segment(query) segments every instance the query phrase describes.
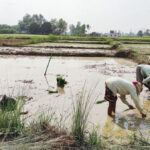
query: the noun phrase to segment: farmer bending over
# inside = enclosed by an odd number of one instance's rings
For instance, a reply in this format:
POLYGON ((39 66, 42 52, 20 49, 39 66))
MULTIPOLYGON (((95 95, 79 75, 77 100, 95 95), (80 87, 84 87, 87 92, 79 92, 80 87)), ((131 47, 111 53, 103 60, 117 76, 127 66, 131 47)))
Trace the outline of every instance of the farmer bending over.
POLYGON ((136 80, 139 82, 143 84, 150 90, 150 65, 140 64, 142 65, 138 65, 136 69, 136 80))
POLYGON ((110 116, 112 116, 112 112, 116 113, 115 112, 117 98, 117 94, 120 94, 120 98, 124 104, 126 104, 130 109, 134 109, 134 107, 127 102, 126 99, 126 95, 130 95, 134 102, 136 107, 139 111, 141 113, 142 117, 146 117, 146 116, 143 112, 141 107, 140 106, 138 101, 138 97, 140 93, 142 90, 142 84, 136 81, 137 82, 130 82, 121 78, 117 77, 115 77, 108 79, 105 83, 106 87, 105 96, 105 100, 109 101, 108 114, 110 116))

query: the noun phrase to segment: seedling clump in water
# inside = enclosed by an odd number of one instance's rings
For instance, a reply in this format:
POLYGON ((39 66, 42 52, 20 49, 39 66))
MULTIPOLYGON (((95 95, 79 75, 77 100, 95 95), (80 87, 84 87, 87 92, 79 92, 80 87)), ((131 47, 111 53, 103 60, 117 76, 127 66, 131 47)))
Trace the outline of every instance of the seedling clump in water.
POLYGON ((61 77, 57 77, 56 81, 57 79, 57 86, 62 87, 66 86, 64 85, 67 84, 67 81, 61 77))

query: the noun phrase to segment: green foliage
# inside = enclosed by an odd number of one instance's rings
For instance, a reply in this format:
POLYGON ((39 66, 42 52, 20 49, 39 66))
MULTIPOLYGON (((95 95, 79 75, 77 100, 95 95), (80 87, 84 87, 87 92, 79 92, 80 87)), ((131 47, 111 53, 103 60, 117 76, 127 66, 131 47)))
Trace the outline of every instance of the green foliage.
POLYGON ((21 119, 21 114, 24 103, 22 103, 22 100, 18 100, 15 106, 15 108, 16 109, 12 110, 12 105, 10 104, 9 106, 9 103, 4 111, 3 112, 0 108, 0 136, 1 138, 6 137, 13 137, 18 135, 21 134, 22 130, 24 127, 24 120, 21 119))
POLYGON ((61 18, 62 19, 56 20, 58 19, 51 19, 50 23, 52 28, 52 34, 57 35, 64 35, 67 30, 67 22, 61 18))
POLYGON ((75 138, 80 145, 84 144, 86 140, 86 135, 88 119, 89 114, 91 109, 93 105, 93 103, 91 103, 91 98, 93 90, 87 94, 86 90, 85 89, 84 87, 82 91, 79 95, 77 99, 73 104, 73 111, 72 120, 71 133, 75 138))
POLYGON ((34 34, 40 34, 41 30, 40 32, 40 25, 36 23, 31 23, 29 27, 29 33, 34 34))
POLYGON ((57 91, 48 90, 49 95, 50 94, 57 93, 59 92, 57 91))
POLYGON ((57 77, 56 81, 57 79, 57 86, 62 87, 66 86, 64 85, 67 84, 67 81, 61 77, 57 77))
POLYGON ((137 135, 137 132, 132 134, 133 135, 130 135, 126 138, 128 138, 128 144, 129 146, 134 148, 137 149, 141 150, 144 149, 142 150, 149 149, 150 149, 150 141, 149 137, 146 138, 140 131, 138 132, 141 134, 137 135))
POLYGON ((47 35, 51 33, 52 33, 52 28, 50 22, 44 22, 41 26, 41 33, 47 35))
POLYGON ((43 131, 47 129, 47 127, 49 127, 51 123, 55 118, 55 113, 53 112, 48 112, 47 116, 45 113, 41 113, 37 118, 37 119, 32 120, 29 125, 28 127, 28 131, 32 134, 41 133, 39 132, 43 131))
POLYGON ((121 47, 121 43, 119 42, 111 42, 110 45, 111 45, 111 49, 120 49, 121 47))
POLYGON ((100 104, 104 102, 106 102, 106 100, 100 100, 96 102, 96 104, 100 104))
POLYGON ((80 36, 84 36, 86 33, 88 29, 89 31, 90 26, 88 25, 83 24, 82 26, 80 22, 78 22, 76 26, 72 25, 70 25, 70 33, 71 35, 80 36))
POLYGON ((10 34, 19 33, 19 29, 18 26, 14 26, 4 25, 0 25, 0 34, 10 34))
POLYGON ((88 140, 88 147, 89 147, 93 150, 95 150, 104 149, 106 145, 104 142, 104 140, 100 135, 99 131, 99 127, 97 126, 98 127, 93 127, 92 132, 89 133, 88 140))
MULTIPOLYGON (((35 14, 31 16, 32 15, 26 14, 21 21, 18 22, 20 23, 18 23, 21 30, 21 31, 24 30, 28 32, 26 33, 30 33, 31 28, 30 30, 31 27, 29 27, 33 24, 37 24, 40 28, 42 24, 46 21, 44 17, 40 14, 39 15, 35 14)), ((39 34, 39 31, 38 32, 39 34)))
POLYGON ((137 34, 137 36, 142 37, 143 35, 143 31, 141 30, 139 30, 137 34))
POLYGON ((109 38, 106 40, 107 44, 110 44, 110 46, 113 41, 113 39, 109 38))
POLYGON ((142 54, 138 53, 138 51, 136 51, 128 49, 129 50, 118 50, 115 54, 114 56, 116 57, 129 58, 140 64, 145 63, 146 64, 150 64, 150 60, 149 57, 148 57, 144 55, 140 55, 142 54))
POLYGON ((132 58, 138 55, 137 51, 129 50, 119 50, 115 53, 115 57, 119 57, 128 58, 132 58))

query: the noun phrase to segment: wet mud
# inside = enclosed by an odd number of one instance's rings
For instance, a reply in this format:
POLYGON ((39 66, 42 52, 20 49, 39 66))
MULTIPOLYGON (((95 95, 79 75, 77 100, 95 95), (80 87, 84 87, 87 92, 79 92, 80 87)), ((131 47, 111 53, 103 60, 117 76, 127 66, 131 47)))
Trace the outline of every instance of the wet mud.
POLYGON ((0 44, 1 46, 10 45, 22 44, 27 40, 25 39, 0 39, 0 44))
MULTIPOLYGON (((139 130, 146 134, 150 128, 150 102, 149 100, 150 94, 145 87, 141 95, 140 103, 144 109, 147 115, 146 120, 142 119, 137 109, 133 110, 125 111, 128 107, 122 103, 120 99, 117 100, 116 113, 116 117, 113 119, 107 116, 107 112, 108 104, 107 102, 100 104, 95 104, 96 100, 101 100, 104 98, 105 88, 105 80, 113 76, 119 76, 131 81, 135 81, 135 72, 137 64, 127 59, 97 57, 91 58, 93 57, 52 57, 47 73, 46 78, 44 76, 45 69, 49 59, 49 57, 35 57, 19 56, 21 57, 13 56, 0 56, 0 69, 1 67, 0 76, 0 94, 13 95, 24 95, 32 98, 26 101, 25 109, 28 113, 29 118, 34 118, 38 114, 51 108, 54 110, 58 117, 70 115, 73 101, 77 100, 77 96, 82 92, 84 86, 86 87, 87 93, 92 91, 90 90, 94 88, 91 99, 91 102, 93 102, 93 106, 89 118, 89 122, 92 124, 99 125, 104 136, 110 137, 116 136, 120 136, 126 135, 132 131, 139 130), (57 83, 56 79, 58 75, 63 77, 67 81, 67 85, 63 89, 57 87, 57 83), (49 94, 48 90, 54 91, 58 91, 58 93, 49 94), (32 81, 32 83, 28 81, 32 81)), ((134 105, 130 97, 127 97, 128 102, 134 105)))
POLYGON ((43 56, 48 56, 52 54, 54 56, 96 56, 94 57, 102 56, 106 56, 108 53, 110 56, 112 55, 116 52, 115 51, 107 49, 96 49, 98 48, 93 49, 89 48, 73 47, 72 48, 68 47, 59 47, 53 46, 55 47, 0 47, 0 55, 22 55, 43 56))

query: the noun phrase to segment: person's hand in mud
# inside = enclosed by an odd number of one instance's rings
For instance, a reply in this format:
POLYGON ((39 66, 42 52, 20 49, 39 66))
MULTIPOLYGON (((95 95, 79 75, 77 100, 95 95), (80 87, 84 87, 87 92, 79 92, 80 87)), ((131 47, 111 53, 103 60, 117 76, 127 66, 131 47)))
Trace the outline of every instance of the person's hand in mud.
POLYGON ((142 114, 142 118, 146 118, 146 114, 142 113, 141 116, 142 114))

